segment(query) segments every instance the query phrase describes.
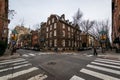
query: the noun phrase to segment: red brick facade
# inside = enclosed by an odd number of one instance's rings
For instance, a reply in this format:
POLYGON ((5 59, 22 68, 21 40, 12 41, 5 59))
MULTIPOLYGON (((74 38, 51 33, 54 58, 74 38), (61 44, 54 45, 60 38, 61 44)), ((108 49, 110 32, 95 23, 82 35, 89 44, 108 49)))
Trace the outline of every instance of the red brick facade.
POLYGON ((39 46, 39 42, 38 31, 31 31, 31 41, 32 39, 31 43, 32 41, 31 45, 32 47, 39 46))
POLYGON ((120 0, 112 0, 112 41, 114 42, 117 37, 120 37, 120 0))
POLYGON ((80 35, 81 31, 80 31, 78 26, 76 24, 76 26, 72 24, 72 22, 67 21, 69 20, 65 20, 65 16, 64 13, 62 16, 54 15, 55 14, 51 15, 50 16, 47 21, 45 25, 44 23, 44 39, 45 37, 44 41, 45 39, 44 43, 44 47, 47 49, 54 50, 56 48, 59 50, 70 50, 77 49, 81 47, 81 40, 80 35))
POLYGON ((0 0, 0 40, 7 40, 8 36, 8 24, 9 20, 8 19, 8 0, 0 0))

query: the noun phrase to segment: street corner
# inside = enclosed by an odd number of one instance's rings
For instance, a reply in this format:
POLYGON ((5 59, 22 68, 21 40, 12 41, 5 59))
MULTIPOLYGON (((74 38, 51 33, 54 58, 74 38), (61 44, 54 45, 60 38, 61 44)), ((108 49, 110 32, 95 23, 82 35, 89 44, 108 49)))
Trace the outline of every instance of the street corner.
POLYGON ((115 60, 120 60, 120 54, 119 56, 115 55, 117 56, 111 55, 99 55, 98 58, 108 59, 115 60))
POLYGON ((11 59, 19 58, 20 56, 20 54, 19 53, 15 53, 12 55, 4 55, 0 57, 0 61, 4 60, 11 59))

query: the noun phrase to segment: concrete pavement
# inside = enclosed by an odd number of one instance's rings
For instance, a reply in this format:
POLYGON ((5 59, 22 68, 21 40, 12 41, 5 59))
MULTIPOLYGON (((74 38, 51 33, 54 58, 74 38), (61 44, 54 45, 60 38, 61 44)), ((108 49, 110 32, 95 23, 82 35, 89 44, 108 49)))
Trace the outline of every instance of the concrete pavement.
POLYGON ((7 48, 3 56, 0 56, 0 62, 1 60, 12 59, 20 57, 21 56, 17 53, 12 54, 14 55, 10 55, 11 53, 12 52, 8 49, 7 48))
MULTIPOLYGON (((105 53, 101 53, 101 50, 97 50, 98 54, 98 57, 105 58, 117 59, 120 60, 120 53, 116 53, 115 50, 110 51, 112 50, 105 51, 105 53)), ((85 55, 92 55, 93 57, 93 51, 92 50, 89 50, 85 51, 71 51, 57 52, 45 52, 45 51, 42 53, 47 54, 49 53, 50 54, 71 54, 78 55, 76 54, 85 55)), ((18 53, 14 53, 14 55, 10 55, 11 51, 8 49, 6 49, 6 51, 4 55, 2 56, 0 56, 0 60, 11 59, 12 58, 16 58, 20 57, 20 54, 18 53)))

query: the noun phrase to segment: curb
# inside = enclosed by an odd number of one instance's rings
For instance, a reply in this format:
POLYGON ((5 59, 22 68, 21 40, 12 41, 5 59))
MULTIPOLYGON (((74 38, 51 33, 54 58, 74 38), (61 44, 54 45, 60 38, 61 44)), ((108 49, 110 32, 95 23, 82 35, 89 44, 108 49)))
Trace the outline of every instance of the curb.
POLYGON ((4 55, 0 57, 0 61, 2 60, 13 59, 21 57, 20 56, 20 54, 16 53, 12 54, 14 55, 4 55))

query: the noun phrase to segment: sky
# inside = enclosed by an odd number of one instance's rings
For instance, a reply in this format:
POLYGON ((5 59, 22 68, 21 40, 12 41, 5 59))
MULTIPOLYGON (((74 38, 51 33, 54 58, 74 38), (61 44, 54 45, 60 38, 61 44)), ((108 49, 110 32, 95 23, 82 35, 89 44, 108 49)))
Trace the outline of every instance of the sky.
POLYGON ((9 9, 14 10, 15 10, 16 14, 15 15, 11 21, 9 25, 9 29, 12 30, 16 25, 20 25, 22 22, 23 21, 24 21, 24 25, 29 28, 34 29, 33 25, 38 24, 42 22, 46 22, 48 17, 52 14, 56 14, 60 16, 60 15, 65 14, 65 18, 71 20, 69 21, 73 21, 72 17, 73 17, 76 12, 77 12, 78 8, 82 11, 83 15, 83 19, 87 19, 100 21, 102 20, 109 19, 111 22, 111 0, 18 0, 20 1, 16 0, 9 0, 9 9))

